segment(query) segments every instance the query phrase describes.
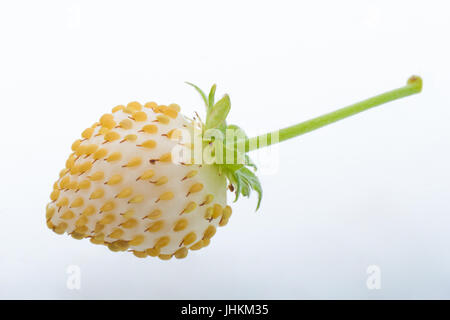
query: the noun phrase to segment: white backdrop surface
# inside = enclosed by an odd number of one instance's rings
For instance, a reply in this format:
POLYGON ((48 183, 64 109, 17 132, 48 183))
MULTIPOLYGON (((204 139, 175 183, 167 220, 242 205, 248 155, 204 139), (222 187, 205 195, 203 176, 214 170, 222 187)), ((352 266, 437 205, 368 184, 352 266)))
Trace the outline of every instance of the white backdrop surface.
POLYGON ((450 298, 450 96, 449 1, 76 1, 58 1, 3 1, 0 5, 0 95, 1 107, 0 226, 0 298, 115 299, 241 299, 329 299, 450 298), (152 258, 141 260, 128 253, 113 253, 103 247, 52 233, 45 225, 44 208, 53 184, 70 151, 71 142, 90 124, 113 106, 135 100, 179 103, 187 116, 203 108, 198 95, 183 82, 188 80, 206 88, 217 82, 219 94, 230 93, 232 104, 230 119, 252 133, 261 133, 299 122, 404 84, 412 73, 424 78, 424 93, 395 102, 281 144, 277 169, 260 176, 265 193, 260 210, 254 213, 256 198, 233 204, 234 213, 229 225, 218 232, 208 248, 192 253, 187 259, 167 262, 152 258), (67 267, 73 265, 81 267, 81 289, 67 289, 67 267), (371 290, 366 286, 368 266, 377 265, 381 271, 381 289, 371 290))

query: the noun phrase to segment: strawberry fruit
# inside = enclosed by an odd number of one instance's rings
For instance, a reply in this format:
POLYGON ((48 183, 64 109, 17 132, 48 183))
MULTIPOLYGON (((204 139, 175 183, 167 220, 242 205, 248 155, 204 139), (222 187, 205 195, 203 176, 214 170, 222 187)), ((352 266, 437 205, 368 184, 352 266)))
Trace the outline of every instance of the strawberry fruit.
POLYGON ((207 97, 197 86, 189 83, 201 94, 206 106, 206 120, 203 124, 198 118, 190 119, 182 115, 178 104, 162 105, 151 102, 141 105, 138 101, 114 107, 111 112, 100 117, 99 121, 82 131, 81 137, 71 145, 72 152, 53 187, 46 210, 46 225, 57 234, 67 233, 76 239, 88 238, 92 243, 106 245, 111 251, 129 251, 139 258, 151 256, 166 260, 186 257, 190 250, 197 250, 208 246, 218 227, 226 226, 233 210, 227 203, 227 188, 236 193, 235 202, 240 195, 248 197, 253 189, 258 193, 258 209, 262 196, 262 189, 258 179, 252 169, 256 168, 246 153, 258 148, 294 137, 389 101, 420 92, 422 87, 422 80, 415 76, 410 78, 407 85, 323 116, 271 133, 249 139, 237 125, 227 125, 226 118, 230 110, 230 100, 227 94, 220 101, 214 102, 216 86, 212 87, 207 97), (196 161, 196 149, 201 154, 208 150, 210 162, 196 161), (232 157, 223 162, 223 157, 231 151, 232 157))

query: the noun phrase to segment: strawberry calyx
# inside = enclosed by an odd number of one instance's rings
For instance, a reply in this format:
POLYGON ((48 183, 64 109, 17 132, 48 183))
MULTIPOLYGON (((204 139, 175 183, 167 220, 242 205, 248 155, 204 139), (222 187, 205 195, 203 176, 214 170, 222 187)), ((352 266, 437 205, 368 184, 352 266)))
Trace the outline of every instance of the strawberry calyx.
POLYGON ((216 85, 213 84, 207 96, 199 87, 192 83, 185 82, 194 88, 201 96, 206 108, 206 121, 202 124, 202 137, 205 148, 210 148, 212 154, 215 158, 213 165, 217 166, 219 173, 225 175, 229 183, 229 190, 235 193, 234 203, 238 200, 241 195, 245 197, 250 197, 251 191, 256 191, 258 197, 256 210, 259 209, 262 198, 262 187, 258 177, 256 175, 257 166, 245 152, 243 148, 248 137, 243 129, 236 125, 232 124, 228 125, 226 120, 231 108, 231 102, 228 94, 226 94, 219 100, 215 102, 216 85))

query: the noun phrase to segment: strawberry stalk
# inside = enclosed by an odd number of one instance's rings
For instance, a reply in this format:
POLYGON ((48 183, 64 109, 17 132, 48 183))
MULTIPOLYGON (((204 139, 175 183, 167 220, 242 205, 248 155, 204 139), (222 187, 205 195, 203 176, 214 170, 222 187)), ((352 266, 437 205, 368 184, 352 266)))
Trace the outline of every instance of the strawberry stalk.
POLYGON ((255 150, 302 135, 330 124, 380 105, 421 92, 422 88, 422 79, 418 76, 411 76, 408 80, 406 85, 402 87, 386 92, 362 101, 323 115, 273 132, 250 138, 245 140, 245 152, 249 152, 255 150))

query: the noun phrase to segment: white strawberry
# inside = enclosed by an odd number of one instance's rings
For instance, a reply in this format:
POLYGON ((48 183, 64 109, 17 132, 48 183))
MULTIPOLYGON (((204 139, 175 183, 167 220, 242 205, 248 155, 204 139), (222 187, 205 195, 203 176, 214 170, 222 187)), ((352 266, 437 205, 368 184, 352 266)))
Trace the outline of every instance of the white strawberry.
POLYGON ((226 225, 232 210, 226 205, 226 177, 219 175, 216 167, 196 165, 176 165, 171 162, 171 150, 179 143, 169 138, 168 133, 175 129, 192 124, 180 114, 178 105, 158 106, 153 103, 146 104, 144 108, 138 102, 133 102, 124 107, 113 108, 113 113, 102 116, 99 123, 85 130, 82 135, 82 140, 77 140, 72 147, 73 152, 67 161, 66 168, 61 173, 51 197, 53 201, 47 206, 47 218, 49 226, 57 233, 66 232, 76 238, 90 237, 92 242, 106 244, 113 250, 126 250, 130 248, 137 256, 156 255, 164 259, 174 256, 180 258, 186 256, 187 248, 198 249, 207 245, 219 225, 226 225))
MULTIPOLYGON (((231 208, 227 204, 227 186, 236 192, 236 200, 240 194, 249 196, 251 189, 256 190, 259 196, 258 207, 263 193, 257 177, 246 167, 253 166, 247 155, 237 152, 237 143, 243 143, 245 153, 261 147, 260 138, 269 138, 269 144, 276 143, 272 134, 248 139, 238 127, 226 124, 226 117, 230 109, 230 102, 227 95, 214 104, 215 85, 213 86, 208 97, 197 87, 193 85, 203 97, 207 109, 206 124, 183 117, 177 104, 159 105, 153 102, 147 103, 143 106, 137 102, 113 108, 112 113, 103 115, 98 122, 83 131, 80 139, 72 144, 72 152, 54 185, 46 211, 47 226, 59 234, 67 233, 76 239, 89 238, 92 243, 106 245, 113 251, 132 251, 137 257, 156 256, 164 260, 187 257, 188 250, 198 250, 208 245, 218 226, 226 225, 231 215, 231 208), (241 140, 233 138, 233 152, 244 157, 244 163, 228 163, 193 163, 193 143, 181 140, 184 131, 192 139, 198 131, 203 135, 209 128, 224 132, 228 129, 243 136, 241 140), (174 149, 189 155, 184 162, 174 158, 174 149)), ((421 78, 411 77, 406 86, 306 122, 283 129, 276 133, 281 141, 297 136, 388 101, 421 91, 421 78)), ((205 149, 229 151, 229 147, 224 148, 222 139, 206 139, 200 138, 201 151, 205 149)))

